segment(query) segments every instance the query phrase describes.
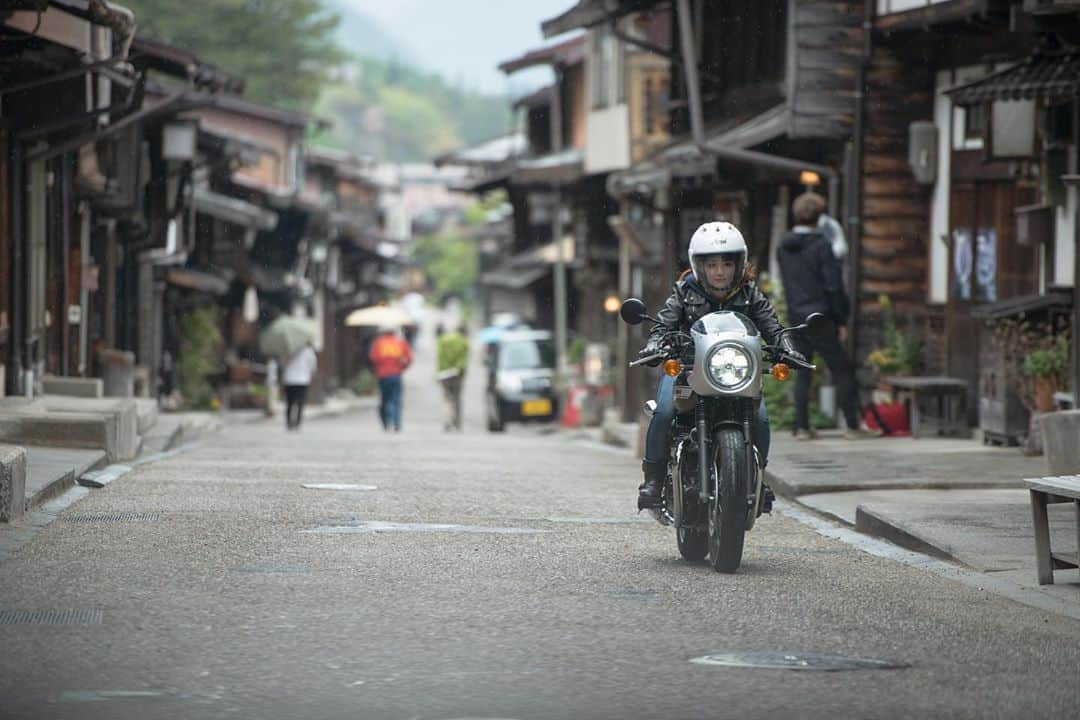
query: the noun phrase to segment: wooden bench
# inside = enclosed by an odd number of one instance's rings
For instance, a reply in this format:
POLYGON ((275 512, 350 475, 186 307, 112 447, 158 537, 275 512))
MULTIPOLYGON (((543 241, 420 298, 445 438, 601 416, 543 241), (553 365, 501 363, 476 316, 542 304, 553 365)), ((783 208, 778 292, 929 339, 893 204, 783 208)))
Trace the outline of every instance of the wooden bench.
POLYGON ((1023 480, 1030 493, 1035 537, 1038 583, 1042 585, 1054 583, 1054 569, 1080 568, 1080 475, 1027 479, 1023 480), (1074 553, 1055 552, 1051 550, 1047 505, 1057 503, 1073 503, 1076 509, 1078 552, 1074 553))
POLYGON ((965 379, 939 376, 924 377, 889 377, 885 380, 892 390, 894 401, 903 401, 907 410, 912 437, 950 437, 969 438, 972 433, 967 421, 967 397, 968 383, 965 379))

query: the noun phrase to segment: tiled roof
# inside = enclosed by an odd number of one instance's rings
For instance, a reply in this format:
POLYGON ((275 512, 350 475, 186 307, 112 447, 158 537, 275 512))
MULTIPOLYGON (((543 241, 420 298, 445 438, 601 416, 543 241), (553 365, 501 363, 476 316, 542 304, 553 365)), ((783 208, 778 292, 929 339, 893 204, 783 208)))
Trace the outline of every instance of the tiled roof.
POLYGON ((1045 53, 1033 55, 1019 64, 976 81, 952 89, 947 92, 957 104, 967 106, 996 101, 1043 99, 1066 99, 1080 95, 1080 53, 1045 53))

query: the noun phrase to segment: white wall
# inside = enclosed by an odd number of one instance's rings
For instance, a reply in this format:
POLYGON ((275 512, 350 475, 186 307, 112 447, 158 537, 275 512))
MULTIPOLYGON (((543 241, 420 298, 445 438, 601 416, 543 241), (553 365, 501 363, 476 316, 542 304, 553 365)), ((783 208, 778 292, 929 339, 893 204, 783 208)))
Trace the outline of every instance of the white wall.
POLYGON ((949 1, 950 0, 877 0, 877 11, 878 15, 882 15, 899 12, 907 11, 949 1))
POLYGON ((938 134, 938 158, 937 175, 932 198, 929 258, 928 303, 943 303, 947 302, 949 262, 948 248, 943 239, 949 232, 949 206, 951 159, 950 114, 952 103, 943 91, 951 85, 951 72, 943 70, 937 74, 935 85, 934 120, 938 134))
POLYGON ((630 164, 630 126, 628 105, 623 103, 600 110, 593 110, 588 113, 586 121, 586 141, 584 163, 585 173, 590 174, 628 168, 630 164))
MULTIPOLYGON (((1077 281, 1074 277, 1074 255, 1077 250, 1076 246, 1075 221, 1078 205, 1078 191, 1076 187, 1069 187, 1067 191, 1067 201, 1064 207, 1060 207, 1056 209, 1055 238, 1055 255, 1054 259, 1055 267, 1054 276, 1056 285, 1072 285, 1077 281)), ((1073 145, 1070 149, 1068 166, 1070 175, 1077 173, 1078 169, 1077 147, 1073 145)))

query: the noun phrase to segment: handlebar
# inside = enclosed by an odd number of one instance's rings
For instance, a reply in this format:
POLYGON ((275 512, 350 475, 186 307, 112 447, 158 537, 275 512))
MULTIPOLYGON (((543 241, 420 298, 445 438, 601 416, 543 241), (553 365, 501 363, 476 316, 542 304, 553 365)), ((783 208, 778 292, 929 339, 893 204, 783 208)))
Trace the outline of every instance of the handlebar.
POLYGON ((644 365, 657 360, 661 360, 668 354, 662 352, 653 354, 629 363, 629 367, 638 367, 636 366, 644 365))

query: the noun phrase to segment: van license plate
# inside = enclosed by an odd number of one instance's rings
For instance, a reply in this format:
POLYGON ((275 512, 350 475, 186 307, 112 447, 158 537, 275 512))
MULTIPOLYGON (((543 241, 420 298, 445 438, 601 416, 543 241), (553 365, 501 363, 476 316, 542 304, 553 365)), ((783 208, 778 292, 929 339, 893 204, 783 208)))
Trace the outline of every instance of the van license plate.
POLYGON ((552 408, 551 401, 546 398, 522 401, 521 408, 522 415, 526 417, 531 417, 549 415, 552 413, 552 408))

